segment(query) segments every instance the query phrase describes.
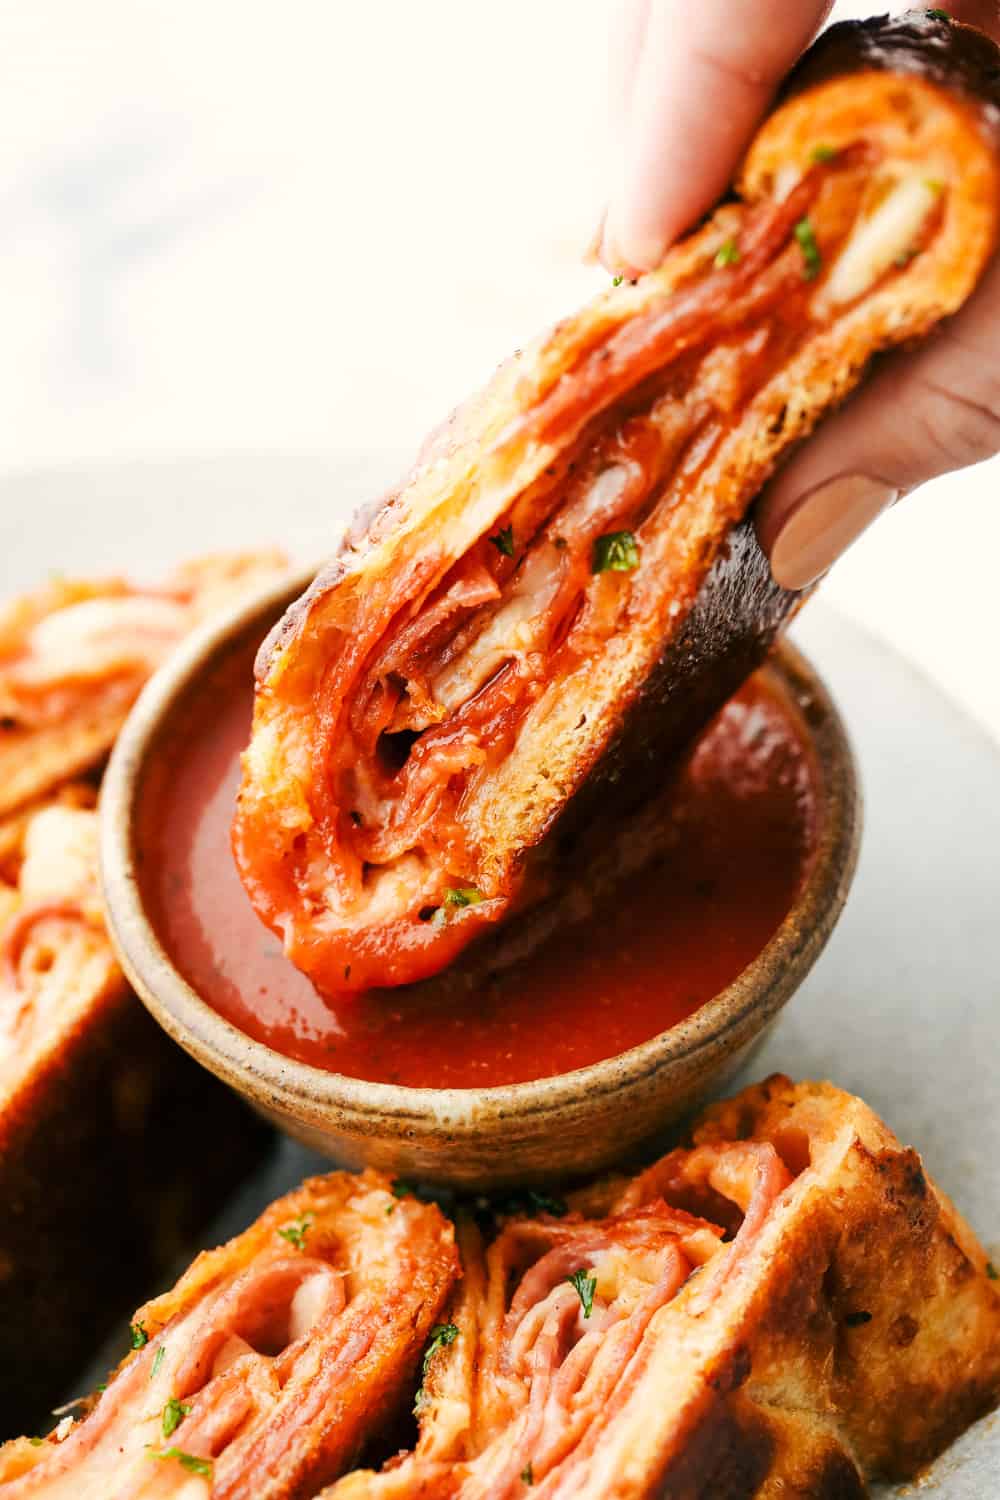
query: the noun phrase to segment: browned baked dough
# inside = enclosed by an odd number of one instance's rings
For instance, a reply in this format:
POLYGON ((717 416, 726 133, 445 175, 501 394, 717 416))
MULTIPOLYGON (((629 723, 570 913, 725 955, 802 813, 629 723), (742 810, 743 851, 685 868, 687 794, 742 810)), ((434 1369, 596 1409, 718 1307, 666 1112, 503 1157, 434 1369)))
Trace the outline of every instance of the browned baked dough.
POLYGON ((209 1495, 220 1500, 308 1500, 323 1481, 343 1471, 392 1417, 408 1387, 427 1336, 459 1270, 452 1227, 434 1206, 393 1196, 387 1179, 370 1170, 358 1176, 338 1172, 314 1179, 271 1205, 249 1229, 218 1249, 202 1253, 172 1290, 140 1307, 132 1324, 134 1349, 69 1433, 57 1429, 40 1445, 21 1438, 0 1449, 0 1494, 7 1500, 41 1496, 71 1500, 190 1500, 209 1495))
POLYGON ((776 589, 743 517, 783 454, 854 387, 873 354, 926 333, 968 298, 995 246, 998 212, 998 52, 980 32, 929 17, 836 26, 815 45, 752 143, 730 198, 650 275, 610 290, 510 361, 486 389, 433 436, 403 487, 352 529, 338 556, 278 625, 259 656, 255 717, 233 837, 243 880, 260 915, 283 938, 287 954, 325 992, 412 981, 440 970, 475 936, 545 890, 548 834, 569 808, 585 820, 595 803, 641 794, 669 751, 712 711, 757 661, 797 601, 776 589))
POLYGON ((45 803, 0 824, 0 1436, 44 1422, 113 1323, 172 1266, 178 1254, 267 1147, 270 1133, 237 1099, 168 1040, 127 987, 105 934, 97 888, 95 791, 86 784, 70 784, 45 803))
POLYGON ((358 1470, 325 1492, 323 1500, 522 1499, 527 1489, 539 1500, 845 1500, 866 1495, 867 1476, 911 1477, 1000 1397, 1000 1295, 981 1247, 951 1204, 926 1177, 917 1152, 903 1147, 865 1103, 827 1084, 801 1083, 776 1076, 705 1112, 687 1144, 634 1179, 612 1178, 571 1196, 564 1216, 508 1217, 486 1240, 470 1220, 460 1234, 464 1273, 447 1316, 457 1333, 427 1361, 416 1451, 379 1473, 358 1470), (582 1277, 583 1296, 565 1278, 582 1277), (584 1300, 594 1281, 590 1317, 584 1300))

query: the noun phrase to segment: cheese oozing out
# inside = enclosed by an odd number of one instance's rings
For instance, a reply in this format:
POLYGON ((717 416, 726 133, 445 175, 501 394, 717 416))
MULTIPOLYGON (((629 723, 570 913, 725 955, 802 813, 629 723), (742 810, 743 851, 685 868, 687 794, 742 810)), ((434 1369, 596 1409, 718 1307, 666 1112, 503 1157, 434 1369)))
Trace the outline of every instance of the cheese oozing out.
POLYGON ((823 292, 823 302, 832 307, 852 301, 864 294, 895 265, 902 265, 910 254, 937 202, 942 189, 941 184, 929 177, 912 173, 897 181, 870 216, 859 223, 832 267, 823 292))

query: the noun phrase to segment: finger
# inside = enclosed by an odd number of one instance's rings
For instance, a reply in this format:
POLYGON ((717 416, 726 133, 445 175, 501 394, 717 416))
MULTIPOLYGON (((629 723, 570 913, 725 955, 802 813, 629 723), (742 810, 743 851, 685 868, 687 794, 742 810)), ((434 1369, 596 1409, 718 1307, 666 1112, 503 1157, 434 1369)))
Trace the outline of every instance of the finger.
MULTIPOLYGON (((629 102, 649 16, 650 0, 626 0, 621 11, 614 14, 609 43, 609 105, 610 157, 617 162, 621 156, 629 102)), ((584 262, 592 263, 600 259, 611 272, 634 269, 622 264, 620 255, 610 249, 610 241, 606 239, 607 213, 606 207, 583 253, 584 262)))
POLYGON ((620 11, 614 15, 609 44, 609 115, 614 147, 619 148, 628 113, 628 104, 645 35, 650 8, 650 0, 626 0, 620 11))
POLYGON ((817 580, 889 504, 928 479, 982 460, 1000 450, 1000 261, 994 261, 976 294, 956 317, 943 325, 919 354, 893 354, 847 406, 827 420, 767 489, 757 507, 757 531, 778 584, 798 590, 817 580))
POLYGON ((607 220, 603 258, 646 270, 659 263, 667 246, 717 199, 730 179, 744 149, 780 81, 830 9, 830 0, 723 0, 650 0, 640 51, 626 107, 626 118, 607 220))

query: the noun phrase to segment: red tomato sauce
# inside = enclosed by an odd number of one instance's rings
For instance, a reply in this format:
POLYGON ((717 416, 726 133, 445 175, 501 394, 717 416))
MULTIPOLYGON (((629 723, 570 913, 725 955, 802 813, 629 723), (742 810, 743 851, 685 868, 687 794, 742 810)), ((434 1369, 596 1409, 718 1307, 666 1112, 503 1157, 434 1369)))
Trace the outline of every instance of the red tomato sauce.
POLYGON ((541 1078, 593 1063, 648 1039, 688 1016, 740 973, 772 936, 798 894, 814 845, 819 772, 792 707, 765 672, 752 679, 708 727, 674 774, 662 807, 663 843, 650 865, 628 874, 524 956, 486 973, 470 951, 444 976, 407 989, 377 990, 326 1001, 284 957, 278 940, 257 919, 237 875, 229 842, 241 750, 248 741, 252 696, 246 658, 225 663, 179 723, 153 771, 139 847, 145 902, 164 945, 190 984, 227 1020, 284 1055, 349 1076, 421 1087, 484 1087, 541 1078))

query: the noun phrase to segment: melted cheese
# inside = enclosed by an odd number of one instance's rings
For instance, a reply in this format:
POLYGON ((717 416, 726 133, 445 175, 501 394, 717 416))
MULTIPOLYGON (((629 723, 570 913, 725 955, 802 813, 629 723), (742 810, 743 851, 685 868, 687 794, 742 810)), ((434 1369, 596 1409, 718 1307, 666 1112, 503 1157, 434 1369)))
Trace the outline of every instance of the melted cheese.
POLYGON ((51 806, 42 810, 32 820, 25 836, 25 854, 19 881, 20 892, 26 904, 42 904, 48 902, 76 902, 83 906, 93 905, 99 910, 97 886, 97 818, 93 810, 51 806))
POLYGON ((511 596, 496 612, 485 628, 463 653, 439 672, 431 684, 435 700, 450 713, 459 708, 508 660, 544 646, 547 629, 547 608, 554 598, 560 582, 560 554, 552 545, 542 545, 527 558, 511 596))
POLYGON ((897 262, 909 254, 937 200, 941 189, 935 182, 923 176, 911 175, 902 179, 885 197, 871 216, 859 224, 834 264, 824 288, 822 301, 833 306, 855 300, 862 295, 897 262))
POLYGON ((136 595, 112 598, 88 600, 59 610, 40 621, 29 634, 27 660, 16 669, 18 678, 34 686, 76 678, 93 679, 108 676, 119 671, 140 669, 146 672, 154 670, 190 626, 189 609, 175 601, 152 596, 136 595))
POLYGON ((290 1342, 303 1337, 309 1332, 326 1310, 330 1300, 331 1280, 329 1273, 325 1271, 305 1279, 295 1292, 290 1303, 288 1337, 290 1342))
MULTIPOLYGON (((558 593, 562 572, 560 551, 546 540, 536 547, 525 560, 508 599, 495 612, 486 627, 458 658, 449 664, 434 679, 432 687, 436 701, 448 712, 453 712, 472 697, 506 661, 546 648, 550 627, 548 609, 558 593)), ((574 526, 585 525, 590 517, 611 504, 629 480, 627 468, 614 463, 596 476, 582 504, 574 508, 574 526)))

